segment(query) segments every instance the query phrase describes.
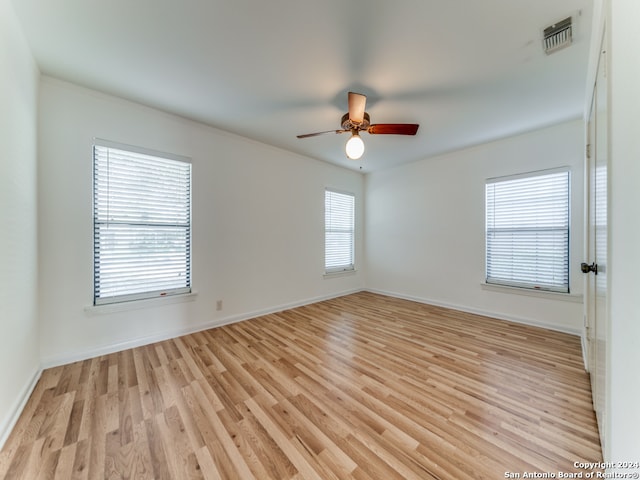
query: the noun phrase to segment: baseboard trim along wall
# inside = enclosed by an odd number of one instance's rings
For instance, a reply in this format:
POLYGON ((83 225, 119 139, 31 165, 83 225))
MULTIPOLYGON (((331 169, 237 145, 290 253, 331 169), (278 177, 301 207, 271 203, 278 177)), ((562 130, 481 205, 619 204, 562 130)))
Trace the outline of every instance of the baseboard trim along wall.
POLYGON ((329 295, 316 297, 240 314, 219 318, 193 327, 173 329, 164 332, 113 344, 98 346, 98 347, 63 355, 57 355, 41 358, 42 370, 50 368, 113 353, 178 337, 246 320, 253 318, 323 301, 362 291, 362 289, 353 289, 329 295))
POLYGON ((420 303, 456 310, 463 312, 485 316, 493 318, 531 326, 538 327, 561 332, 581 337, 583 332, 579 329, 564 327, 544 322, 540 322, 533 319, 517 317, 479 309, 471 308, 467 306, 447 303, 425 298, 402 294, 400 293, 381 290, 376 289, 366 288, 365 291, 393 297, 413 301, 420 303))
POLYGON ((10 412, 10 414, 0 425, 0 451, 3 448, 24 409, 36 386, 41 376, 43 369, 39 367, 33 374, 28 382, 22 390, 10 412))
POLYGON ((527 318, 523 318, 467 307, 467 306, 442 302, 431 299, 382 290, 367 288, 363 289, 353 289, 325 296, 320 296, 263 309, 216 319, 194 327, 174 329, 157 334, 137 338, 123 342, 101 346, 67 355, 59 355, 41 358, 42 369, 45 369, 91 358, 158 342, 201 331, 250 319, 256 317, 306 305, 362 291, 366 291, 389 296, 460 311, 528 325, 562 332, 582 337, 583 333, 580 329, 574 329, 537 321, 527 318))

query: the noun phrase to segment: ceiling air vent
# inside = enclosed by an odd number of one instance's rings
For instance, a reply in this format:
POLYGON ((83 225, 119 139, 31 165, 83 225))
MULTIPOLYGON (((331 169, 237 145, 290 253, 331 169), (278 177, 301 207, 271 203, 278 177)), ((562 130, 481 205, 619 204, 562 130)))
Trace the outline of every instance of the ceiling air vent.
POLYGON ((568 46, 572 43, 572 17, 567 17, 567 18, 544 29, 543 47, 546 54, 548 55, 556 51, 568 46))

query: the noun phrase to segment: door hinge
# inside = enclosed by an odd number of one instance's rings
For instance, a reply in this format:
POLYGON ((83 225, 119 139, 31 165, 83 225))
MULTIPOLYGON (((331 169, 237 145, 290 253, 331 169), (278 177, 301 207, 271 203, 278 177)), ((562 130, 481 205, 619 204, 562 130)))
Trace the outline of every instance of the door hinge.
POLYGON ((589 159, 591 158, 591 144, 589 143, 587 144, 586 145, 586 158, 589 159))

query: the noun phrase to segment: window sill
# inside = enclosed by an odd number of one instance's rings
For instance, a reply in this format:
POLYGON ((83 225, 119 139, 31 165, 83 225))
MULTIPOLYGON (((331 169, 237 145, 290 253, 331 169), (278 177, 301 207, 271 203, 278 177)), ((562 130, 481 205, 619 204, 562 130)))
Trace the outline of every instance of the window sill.
POLYGON ((347 276, 355 275, 357 271, 354 269, 350 270, 349 270, 330 272, 325 272, 322 277, 326 279, 333 278, 347 276))
POLYGON ((515 294, 520 295, 568 302, 577 303, 583 303, 583 294, 578 294, 564 293, 530 289, 491 284, 481 283, 481 288, 486 291, 491 291, 501 293, 515 294))
POLYGON ((99 305, 95 305, 85 306, 84 311, 90 316, 114 313, 162 306, 173 304, 191 302, 196 299, 198 292, 192 291, 193 292, 168 296, 137 300, 115 303, 99 305))

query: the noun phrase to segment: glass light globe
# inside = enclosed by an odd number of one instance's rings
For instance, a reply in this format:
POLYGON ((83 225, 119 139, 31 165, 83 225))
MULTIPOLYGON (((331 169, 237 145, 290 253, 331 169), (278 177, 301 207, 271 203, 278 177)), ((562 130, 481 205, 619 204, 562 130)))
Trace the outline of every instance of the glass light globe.
POLYGON ((359 159, 363 155, 365 148, 363 141, 357 133, 354 133, 351 138, 347 141, 345 149, 346 150, 346 154, 349 159, 359 159))

